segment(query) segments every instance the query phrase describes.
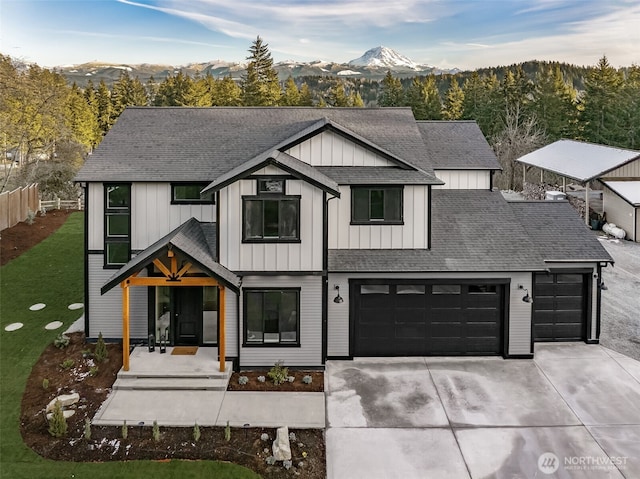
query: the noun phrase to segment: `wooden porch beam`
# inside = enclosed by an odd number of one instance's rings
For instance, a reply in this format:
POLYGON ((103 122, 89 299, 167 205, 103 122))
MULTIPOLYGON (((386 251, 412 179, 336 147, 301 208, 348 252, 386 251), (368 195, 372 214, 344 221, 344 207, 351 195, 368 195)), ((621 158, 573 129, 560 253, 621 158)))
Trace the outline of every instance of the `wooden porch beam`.
POLYGON ((190 263, 186 263, 177 273, 177 277, 180 278, 189 271, 192 266, 192 264, 190 263))
POLYGON ((137 278, 130 277, 124 281, 130 286, 169 286, 173 287, 186 286, 218 286, 221 284, 213 278, 209 277, 183 277, 175 281, 162 277, 135 277, 137 278))
POLYGON ((157 258, 153 260, 153 264, 161 271, 164 276, 169 277, 171 274, 170 270, 157 258))
POLYGON ((122 330, 123 342, 122 346, 123 350, 123 367, 124 371, 129 371, 129 359, 130 337, 129 301, 130 296, 129 293, 129 286, 125 280, 121 284, 123 292, 122 301, 122 308, 123 326, 122 330))
POLYGON ((219 349, 219 369, 221 373, 225 371, 226 338, 225 317, 225 294, 226 288, 222 285, 218 285, 219 295, 219 304, 218 308, 219 312, 219 342, 220 340, 219 349))

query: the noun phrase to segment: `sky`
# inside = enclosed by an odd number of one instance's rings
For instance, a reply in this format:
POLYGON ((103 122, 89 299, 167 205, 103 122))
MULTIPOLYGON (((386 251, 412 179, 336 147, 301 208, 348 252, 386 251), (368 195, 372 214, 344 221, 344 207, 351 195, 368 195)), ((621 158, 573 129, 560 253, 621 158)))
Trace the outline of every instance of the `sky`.
POLYGON ((0 53, 48 67, 97 62, 124 64, 154 63, 178 66, 215 60, 244 61, 252 43, 258 35, 267 43, 275 61, 291 60, 302 61, 324 60, 345 63, 360 56, 369 49, 383 44, 418 63, 445 68, 471 69, 511 64, 529 60, 561 61, 581 65, 595 65, 604 54, 615 67, 640 64, 640 0, 253 0, 0 0, 0 53))

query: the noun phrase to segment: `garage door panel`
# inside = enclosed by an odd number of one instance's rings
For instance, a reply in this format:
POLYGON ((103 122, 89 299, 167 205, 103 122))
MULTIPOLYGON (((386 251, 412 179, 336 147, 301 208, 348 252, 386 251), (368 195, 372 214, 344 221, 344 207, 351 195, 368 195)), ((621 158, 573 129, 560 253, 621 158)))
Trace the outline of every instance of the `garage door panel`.
POLYGON ((410 340, 422 340, 426 338, 426 325, 423 323, 395 323, 395 339, 410 340))
POLYGON ((497 302, 497 294, 469 294, 467 298, 467 307, 475 309, 486 308, 496 309, 499 305, 497 302))
POLYGON ((582 333, 582 324, 556 324, 554 328, 554 335, 562 337, 563 340, 571 339, 575 339, 577 340, 581 339, 582 333))
POLYGON ((393 324, 388 323, 384 324, 366 323, 361 323, 360 338, 368 339, 381 338, 387 340, 393 336, 394 329, 393 324))
POLYGON ((374 323, 383 324, 389 322, 389 318, 393 318, 394 314, 394 309, 386 309, 380 308, 378 309, 368 309, 362 310, 361 321, 367 323, 374 323))
POLYGON ((554 322, 559 325, 564 324, 577 324, 582 325, 583 316, 580 311, 556 311, 554 318, 554 322))
POLYGON ((569 283, 578 284, 582 285, 583 281, 583 275, 579 273, 556 273, 556 283, 558 284, 569 283))
POLYGON ((557 284, 536 284, 536 297, 551 297, 555 296, 556 288, 557 284))
POLYGON ((473 341, 469 340, 467 341, 466 348, 467 352, 471 354, 491 354, 499 348, 499 342, 497 338, 474 338, 473 341))
POLYGON ((497 323, 488 323, 484 322, 480 323, 472 323, 468 322, 466 325, 467 336, 475 338, 484 337, 495 337, 499 336, 499 329, 497 323))
POLYGON ((555 311, 574 311, 578 312, 582 314, 584 298, 580 297, 570 296, 572 297, 556 297, 555 304, 555 311))
POLYGON ((582 284, 556 284, 555 296, 576 296, 581 297, 583 293, 583 288, 582 284))
POLYGON ((541 312, 548 311, 554 311, 556 307, 555 298, 554 296, 544 296, 536 295, 534 301, 534 309, 541 312))
POLYGON ((468 308, 466 311, 467 322, 491 322, 498 323, 500 318, 499 312, 494 309, 482 309, 468 308))

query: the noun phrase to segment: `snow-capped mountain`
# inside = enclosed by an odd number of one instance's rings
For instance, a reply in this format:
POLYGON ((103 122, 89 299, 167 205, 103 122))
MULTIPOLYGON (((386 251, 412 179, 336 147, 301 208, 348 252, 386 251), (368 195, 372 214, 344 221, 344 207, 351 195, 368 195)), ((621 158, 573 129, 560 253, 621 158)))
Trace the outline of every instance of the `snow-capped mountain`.
POLYGON ((348 64, 354 66, 368 67, 397 68, 405 68, 414 70, 418 70, 419 66, 417 64, 407 57, 402 55, 394 50, 383 46, 378 46, 367 51, 359 58, 349 61, 348 64))

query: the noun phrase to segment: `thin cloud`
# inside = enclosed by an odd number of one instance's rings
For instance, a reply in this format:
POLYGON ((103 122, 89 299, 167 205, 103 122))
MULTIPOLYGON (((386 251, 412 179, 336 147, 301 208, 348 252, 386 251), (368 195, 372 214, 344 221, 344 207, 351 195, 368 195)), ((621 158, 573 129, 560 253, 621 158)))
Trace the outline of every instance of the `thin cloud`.
POLYGON ((174 43, 220 48, 226 48, 226 45, 195 41, 186 40, 178 38, 170 37, 143 36, 116 34, 88 31, 66 30, 56 30, 50 29, 50 33, 66 35, 74 35, 87 37, 91 37, 115 39, 127 40, 146 41, 176 44, 174 43))

